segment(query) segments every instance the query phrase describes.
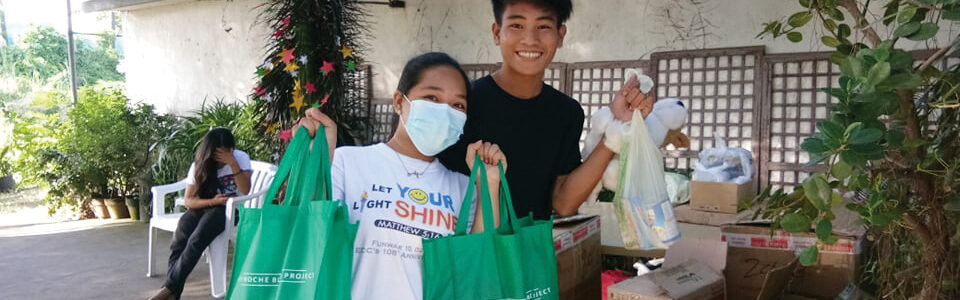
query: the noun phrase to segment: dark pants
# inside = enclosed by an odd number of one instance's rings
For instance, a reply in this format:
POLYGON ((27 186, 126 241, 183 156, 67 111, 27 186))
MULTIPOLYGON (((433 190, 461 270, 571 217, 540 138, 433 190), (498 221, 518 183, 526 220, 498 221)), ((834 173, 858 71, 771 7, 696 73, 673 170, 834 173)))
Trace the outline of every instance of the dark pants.
POLYGON ((180 218, 171 246, 171 253, 165 286, 179 297, 182 292, 186 279, 197 263, 203 252, 214 239, 218 235, 224 230, 225 218, 225 206, 221 205, 196 210, 190 209, 180 218))

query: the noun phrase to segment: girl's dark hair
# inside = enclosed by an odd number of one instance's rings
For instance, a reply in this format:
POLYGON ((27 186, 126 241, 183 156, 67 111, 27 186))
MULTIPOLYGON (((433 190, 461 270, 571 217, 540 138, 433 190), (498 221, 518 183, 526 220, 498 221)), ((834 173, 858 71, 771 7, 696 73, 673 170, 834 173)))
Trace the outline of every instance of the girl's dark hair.
POLYGON ((470 87, 469 80, 465 72, 457 61, 445 53, 437 52, 430 52, 415 57, 409 60, 403 68, 397 89, 403 93, 406 94, 416 85, 422 80, 422 76, 425 71, 434 67, 443 66, 448 66, 452 67, 458 71, 464 81, 467 91, 470 87))
POLYGON ((215 161, 214 154, 217 149, 222 147, 235 148, 235 139, 229 129, 223 128, 213 128, 203 138, 197 147, 194 160, 195 172, 194 177, 195 183, 198 187, 198 193, 200 198, 211 198, 215 196, 221 183, 217 180, 217 162, 215 161))
POLYGON ((491 0, 495 21, 498 24, 502 24, 502 17, 507 5, 524 2, 532 4, 536 6, 550 10, 557 16, 557 25, 562 25, 567 21, 572 13, 573 9, 571 0, 491 0))

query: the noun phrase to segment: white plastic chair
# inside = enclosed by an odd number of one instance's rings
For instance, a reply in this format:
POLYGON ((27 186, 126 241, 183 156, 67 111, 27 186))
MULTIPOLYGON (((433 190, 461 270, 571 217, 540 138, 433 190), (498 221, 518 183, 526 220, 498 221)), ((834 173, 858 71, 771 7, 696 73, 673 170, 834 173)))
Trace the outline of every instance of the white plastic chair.
MULTIPOLYGON (((226 204, 226 222, 224 231, 214 239, 205 251, 210 272, 211 293, 212 297, 223 297, 226 292, 226 284, 228 245, 229 240, 235 239, 234 211, 240 206, 254 208, 262 207, 265 193, 272 181, 277 169, 275 165, 258 161, 250 161, 252 170, 250 191, 248 195, 229 198, 226 204)), ((185 179, 175 183, 152 187, 152 216, 149 223, 148 240, 148 277, 154 277, 153 248, 156 230, 175 232, 180 218, 184 212, 184 201, 181 193, 187 188, 185 179), (176 199, 172 213, 165 213, 165 203, 166 195, 172 193, 180 193, 176 199)))

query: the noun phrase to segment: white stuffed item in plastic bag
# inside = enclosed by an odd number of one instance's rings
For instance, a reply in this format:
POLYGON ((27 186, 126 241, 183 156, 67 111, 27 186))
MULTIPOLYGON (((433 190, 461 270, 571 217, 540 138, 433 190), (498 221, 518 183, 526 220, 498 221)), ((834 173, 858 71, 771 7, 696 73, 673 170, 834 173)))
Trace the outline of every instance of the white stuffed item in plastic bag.
MULTIPOLYGON (((658 146, 650 136, 645 122, 631 122, 630 130, 623 139, 620 154, 620 180, 614 200, 622 235, 626 248, 639 249, 662 249, 680 238, 680 234, 667 189, 663 167, 663 157, 658 146)), ((639 120, 643 118, 640 111, 634 111, 634 120, 639 120)))
POLYGON ((698 161, 695 165, 692 180, 696 181, 715 182, 729 182, 739 184, 743 184, 749 182, 753 177, 753 157, 750 151, 742 148, 734 147, 728 147, 724 139, 718 133, 714 132, 715 147, 702 150, 699 155, 698 161))
MULTIPOLYGON (((630 130, 630 123, 626 123, 616 120, 608 107, 603 107, 592 114, 590 120, 591 130, 587 132, 581 154, 586 159, 605 136, 604 145, 617 154, 620 150, 622 137, 630 130)), ((682 101, 676 98, 664 98, 656 102, 652 111, 644 121, 647 128, 656 145, 662 145, 669 131, 678 130, 686 124, 688 113, 682 101)), ((616 155, 607 166, 600 182, 588 198, 590 201, 595 200, 602 187, 615 192, 619 181, 619 155, 616 155)))

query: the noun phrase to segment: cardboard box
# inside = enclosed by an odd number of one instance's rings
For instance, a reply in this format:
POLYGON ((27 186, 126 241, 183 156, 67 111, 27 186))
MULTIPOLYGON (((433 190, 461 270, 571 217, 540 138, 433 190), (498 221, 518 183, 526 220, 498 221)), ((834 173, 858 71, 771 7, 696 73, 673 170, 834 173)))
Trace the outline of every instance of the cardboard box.
POLYGON ((856 273, 864 246, 863 234, 842 235, 838 233, 838 241, 833 245, 824 245, 819 248, 818 263, 809 267, 801 267, 795 271, 788 267, 796 263, 797 253, 816 243, 815 233, 790 234, 783 231, 777 231, 772 234, 768 226, 746 225, 728 225, 722 227, 723 239, 728 245, 725 274, 730 299, 777 299, 776 288, 769 285, 790 282, 786 287, 788 293, 822 299, 832 299, 842 292, 848 283, 856 280, 856 273), (784 276, 778 279, 768 278, 772 276, 784 276))
POLYGON ((704 263, 696 260, 691 260, 677 266, 656 271, 615 284, 608 288, 608 300, 699 300, 703 299, 724 300, 724 279, 722 275, 713 270, 704 263))
POLYGON ((678 222, 685 223, 720 227, 718 226, 733 224, 738 220, 738 215, 734 214, 713 212, 697 210, 693 209, 690 204, 685 204, 674 207, 674 213, 678 222))
POLYGON ((719 212, 733 214, 737 214, 737 205, 742 199, 755 197, 756 193, 756 187, 753 180, 744 184, 709 182, 695 181, 691 181, 691 197, 690 204, 692 209, 703 211, 719 212))
MULTIPOLYGON (((558 282, 560 290, 560 299, 598 299, 601 295, 601 279, 602 267, 600 225, 600 216, 577 216, 583 218, 571 222, 555 224, 553 231, 554 244, 557 257, 558 277, 558 282)), ((555 221, 564 221, 562 218, 555 221)))
POLYGON ((608 300, 679 300, 696 299, 721 300, 726 299, 726 285, 723 275, 717 270, 723 270, 726 256, 726 247, 724 242, 704 240, 681 239, 667 250, 663 268, 619 283, 608 287, 608 300))

